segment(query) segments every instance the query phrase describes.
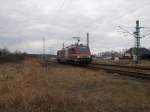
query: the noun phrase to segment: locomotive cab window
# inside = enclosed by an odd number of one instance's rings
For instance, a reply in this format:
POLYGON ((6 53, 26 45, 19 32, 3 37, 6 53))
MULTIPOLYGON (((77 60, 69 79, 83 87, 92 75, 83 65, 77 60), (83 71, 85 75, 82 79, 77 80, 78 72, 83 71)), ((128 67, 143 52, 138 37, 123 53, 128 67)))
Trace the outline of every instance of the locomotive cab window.
POLYGON ((81 47, 79 48, 80 52, 85 52, 89 51, 88 47, 81 47))

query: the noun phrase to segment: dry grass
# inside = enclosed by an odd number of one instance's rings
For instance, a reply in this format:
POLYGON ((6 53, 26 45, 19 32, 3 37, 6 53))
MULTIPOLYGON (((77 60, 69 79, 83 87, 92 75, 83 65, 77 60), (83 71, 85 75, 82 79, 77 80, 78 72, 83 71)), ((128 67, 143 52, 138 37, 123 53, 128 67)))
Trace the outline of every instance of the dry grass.
POLYGON ((76 67, 72 67, 64 65, 60 65, 53 63, 49 64, 48 69, 43 68, 40 64, 36 59, 28 59, 19 64, 11 64, 7 63, 7 64, 0 65, 0 112, 150 112, 150 83, 148 82, 126 78, 122 78, 108 74, 103 71, 92 71, 76 67))

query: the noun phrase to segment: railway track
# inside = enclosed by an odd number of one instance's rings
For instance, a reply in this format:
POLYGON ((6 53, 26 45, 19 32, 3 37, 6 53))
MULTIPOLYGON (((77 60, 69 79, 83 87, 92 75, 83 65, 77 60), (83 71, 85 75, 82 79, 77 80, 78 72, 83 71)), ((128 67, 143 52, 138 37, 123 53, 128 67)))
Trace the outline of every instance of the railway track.
POLYGON ((94 63, 91 65, 95 65, 106 66, 118 67, 123 68, 129 68, 130 70, 130 68, 144 70, 150 70, 150 67, 138 66, 125 65, 113 64, 102 64, 94 63))
POLYGON ((106 64, 91 64, 84 67, 87 67, 85 68, 91 69, 98 70, 102 69, 112 73, 117 73, 121 75, 130 76, 138 78, 146 79, 150 79, 150 68, 133 66, 116 65, 106 64))
MULTIPOLYGON (((121 65, 107 64, 92 64, 88 65, 80 66, 80 67, 82 67, 94 70, 105 70, 111 73, 116 73, 122 75, 133 77, 137 78, 146 79, 150 80, 150 68, 146 67, 134 66, 121 65)), ((53 62, 57 63, 57 61, 50 61, 48 62, 53 62)), ((79 66, 80 65, 71 65, 74 66, 78 66, 79 68, 79 66)))

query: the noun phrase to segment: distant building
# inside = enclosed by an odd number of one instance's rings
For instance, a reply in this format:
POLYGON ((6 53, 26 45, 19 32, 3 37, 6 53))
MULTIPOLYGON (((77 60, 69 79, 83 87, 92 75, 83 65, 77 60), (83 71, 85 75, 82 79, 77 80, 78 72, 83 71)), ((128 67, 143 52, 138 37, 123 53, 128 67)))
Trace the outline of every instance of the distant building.
MULTIPOLYGON (((150 50, 145 48, 140 48, 139 50, 139 54, 142 59, 150 59, 150 50)), ((136 49, 135 48, 131 48, 125 52, 124 57, 125 58, 133 58, 134 54, 136 51, 136 49)))

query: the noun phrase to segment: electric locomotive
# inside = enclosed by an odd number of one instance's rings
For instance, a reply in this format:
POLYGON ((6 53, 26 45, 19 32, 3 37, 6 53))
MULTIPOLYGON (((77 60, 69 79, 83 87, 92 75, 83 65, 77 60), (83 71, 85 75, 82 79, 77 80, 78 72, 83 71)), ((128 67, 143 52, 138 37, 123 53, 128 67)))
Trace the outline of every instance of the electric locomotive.
POLYGON ((80 37, 72 37, 76 39, 77 39, 78 42, 75 44, 73 44, 67 47, 64 47, 64 44, 63 47, 63 48, 57 52, 57 61, 63 63, 79 64, 90 64, 92 61, 92 57, 89 46, 89 33, 87 33, 87 45, 79 44, 80 40, 80 37))
POLYGON ((91 53, 89 47, 86 45, 81 44, 77 43, 75 44, 74 44, 70 46, 63 48, 57 52, 57 61, 62 63, 66 63, 79 64, 90 64, 92 60, 91 53))

